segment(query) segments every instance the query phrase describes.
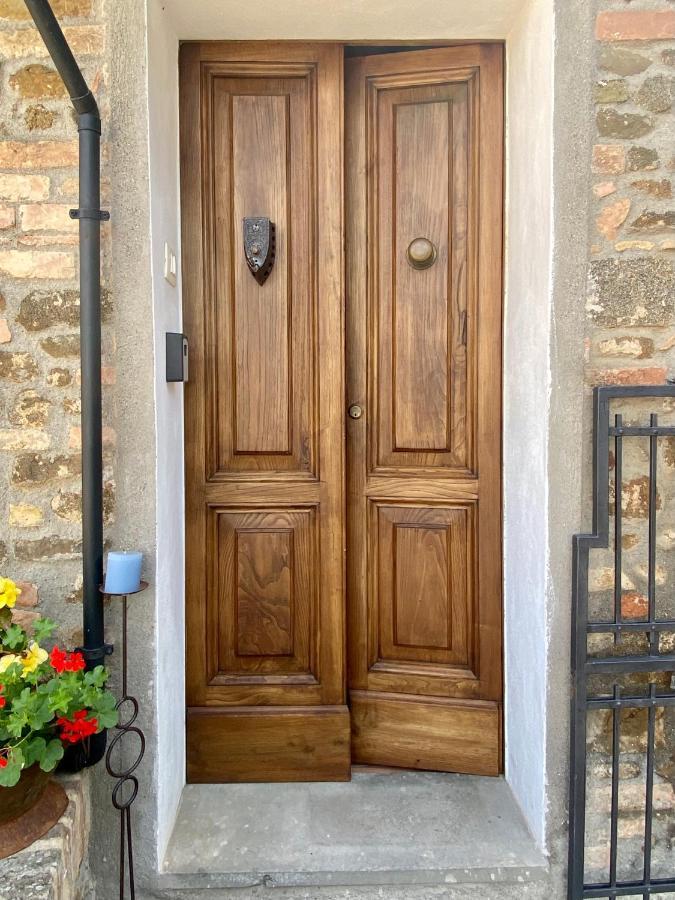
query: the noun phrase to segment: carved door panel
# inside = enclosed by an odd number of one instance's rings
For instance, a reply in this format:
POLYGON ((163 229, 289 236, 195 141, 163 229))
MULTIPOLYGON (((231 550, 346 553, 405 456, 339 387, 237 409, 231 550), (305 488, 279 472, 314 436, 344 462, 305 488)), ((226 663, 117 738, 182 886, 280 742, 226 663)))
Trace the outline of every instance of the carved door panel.
POLYGON ((339 780, 349 778, 349 719, 345 695, 344 634, 342 232, 342 49, 337 46, 292 44, 184 44, 181 54, 181 135, 185 329, 191 339, 190 382, 186 387, 187 673, 187 738, 188 778, 193 781, 339 780), (268 217, 276 228, 275 265, 262 285, 249 269, 244 252, 242 220, 247 217, 268 217))
POLYGON ((366 56, 346 62, 347 399, 364 410, 347 421, 349 678, 354 762, 490 774, 501 770, 502 651, 501 636, 501 328, 503 91, 501 46, 469 45, 450 48, 366 56))

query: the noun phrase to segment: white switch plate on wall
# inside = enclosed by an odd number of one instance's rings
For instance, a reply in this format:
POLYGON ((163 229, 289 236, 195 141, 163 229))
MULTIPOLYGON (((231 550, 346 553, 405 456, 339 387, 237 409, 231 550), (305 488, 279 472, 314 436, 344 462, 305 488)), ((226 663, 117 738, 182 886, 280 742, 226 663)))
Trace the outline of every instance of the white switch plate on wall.
POLYGON ((174 287, 176 286, 177 272, 177 267, 176 254, 166 241, 164 247, 164 278, 174 287))

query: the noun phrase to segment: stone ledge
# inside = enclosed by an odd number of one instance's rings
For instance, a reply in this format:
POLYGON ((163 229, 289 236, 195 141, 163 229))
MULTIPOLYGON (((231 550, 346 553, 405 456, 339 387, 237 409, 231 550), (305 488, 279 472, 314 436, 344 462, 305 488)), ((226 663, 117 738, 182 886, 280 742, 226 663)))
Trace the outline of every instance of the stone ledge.
POLYGON ((86 858, 90 819, 88 775, 60 776, 59 781, 66 791, 69 799, 69 804, 62 818, 43 838, 24 850, 0 862, 0 900, 84 900, 89 890, 88 877, 81 877, 81 871, 86 858))

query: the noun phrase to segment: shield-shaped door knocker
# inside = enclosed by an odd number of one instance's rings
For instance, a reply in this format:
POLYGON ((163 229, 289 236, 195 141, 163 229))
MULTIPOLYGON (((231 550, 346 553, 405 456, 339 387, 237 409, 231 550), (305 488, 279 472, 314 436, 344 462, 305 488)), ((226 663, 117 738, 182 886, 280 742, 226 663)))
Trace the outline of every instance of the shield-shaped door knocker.
POLYGON ((250 271, 261 286, 265 282, 270 273, 274 263, 276 250, 275 227, 268 217, 248 217, 243 219, 243 235, 245 258, 250 271))

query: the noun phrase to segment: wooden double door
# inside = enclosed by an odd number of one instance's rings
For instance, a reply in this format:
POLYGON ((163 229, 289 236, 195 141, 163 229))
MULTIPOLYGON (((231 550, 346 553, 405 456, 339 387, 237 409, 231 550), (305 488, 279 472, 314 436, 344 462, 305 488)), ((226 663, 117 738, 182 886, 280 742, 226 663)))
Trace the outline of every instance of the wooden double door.
MULTIPOLYGON (((190 346, 190 380, 185 389, 186 514, 187 734, 189 781, 346 780, 354 763, 498 775, 502 753, 501 473, 501 324, 503 113, 502 47, 488 44, 357 54, 347 58, 340 44, 262 43, 188 43, 181 50, 181 135, 184 319, 190 346), (274 223, 275 245, 266 279, 246 260, 243 221, 257 216, 274 223)), ((265 256, 265 221, 260 245, 248 250, 265 256)))

